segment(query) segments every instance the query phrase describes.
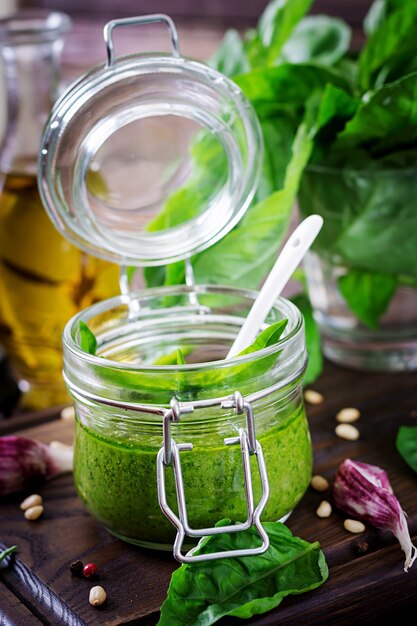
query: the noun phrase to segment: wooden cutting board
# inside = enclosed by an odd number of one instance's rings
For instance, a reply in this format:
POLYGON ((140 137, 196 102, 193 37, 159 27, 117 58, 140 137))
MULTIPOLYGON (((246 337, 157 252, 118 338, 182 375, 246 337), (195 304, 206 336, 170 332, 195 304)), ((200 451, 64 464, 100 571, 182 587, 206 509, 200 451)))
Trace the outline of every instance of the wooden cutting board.
MULTIPOLYGON (((39 488, 45 503, 45 515, 36 522, 26 521, 19 507, 21 494, 0 499, 0 542, 5 545, 17 544, 19 548, 14 564, 0 571, 0 626, 64 625, 75 626, 153 625, 157 623, 161 604, 165 598, 171 574, 178 565, 171 554, 139 549, 114 538, 87 513, 75 492, 72 475, 67 474, 54 479, 39 488), (89 605, 88 595, 92 582, 70 576, 69 565, 75 559, 96 563, 100 572, 100 583, 108 593, 107 603, 98 609, 89 605)), ((379 624, 382 618, 390 617, 403 626, 415 626, 417 603, 417 563, 406 574, 403 570, 404 554, 392 533, 369 528, 361 535, 350 534, 343 527, 344 515, 335 509, 329 518, 321 519, 314 513, 324 495, 309 489, 286 523, 292 532, 308 541, 319 541, 324 551, 330 572, 329 578, 320 588, 305 594, 285 598, 277 609, 246 621, 229 618, 218 623, 223 626, 248 623, 258 626, 277 624, 288 626, 342 626, 379 624), (359 550, 358 542, 367 543, 366 553, 359 550)), ((410 532, 417 545, 417 476, 404 462, 394 447, 399 425, 417 425, 417 374, 365 374, 342 369, 326 363, 324 372, 314 388, 323 393, 325 400, 321 405, 307 405, 314 450, 314 470, 331 480, 340 462, 347 457, 378 465, 388 472, 394 491, 407 514, 410 532), (334 433, 336 412, 346 406, 356 406, 362 413, 357 424, 361 434, 360 439, 353 442, 340 439, 334 433)), ((0 423, 0 434, 20 434, 48 442, 55 440, 72 443, 73 424, 60 419, 58 408, 41 413, 16 415, 0 423)))

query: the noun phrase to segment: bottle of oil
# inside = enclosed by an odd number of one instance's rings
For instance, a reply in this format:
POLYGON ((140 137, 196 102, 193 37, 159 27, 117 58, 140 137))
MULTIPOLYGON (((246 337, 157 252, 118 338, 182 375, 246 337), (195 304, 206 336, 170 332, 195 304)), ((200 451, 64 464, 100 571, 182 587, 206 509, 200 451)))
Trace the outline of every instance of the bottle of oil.
POLYGON ((65 324, 72 315, 94 302, 118 293, 119 270, 117 266, 88 256, 72 245, 56 230, 46 213, 39 196, 36 176, 38 155, 42 131, 61 84, 60 62, 64 36, 71 26, 70 18, 62 12, 23 11, 0 21, 0 52, 6 87, 6 105, 1 125, 3 137, 0 147, 0 344, 5 348, 21 390, 20 408, 37 409, 60 405, 68 402, 62 378, 61 334, 65 324))

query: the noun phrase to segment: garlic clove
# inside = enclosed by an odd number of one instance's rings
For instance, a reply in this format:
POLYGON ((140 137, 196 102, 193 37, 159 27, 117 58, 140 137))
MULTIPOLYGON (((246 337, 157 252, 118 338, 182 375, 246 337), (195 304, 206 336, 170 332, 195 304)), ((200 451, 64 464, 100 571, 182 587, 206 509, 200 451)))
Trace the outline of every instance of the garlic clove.
POLYGON ((55 464, 60 468, 60 472, 71 472, 73 468, 73 447, 69 445, 62 443, 58 441, 51 441, 49 445, 49 453, 51 457, 55 464))
POLYGON ((41 478, 46 479, 63 472, 72 471, 72 450, 57 450, 43 443, 29 438, 18 436, 2 436, 0 440, 0 496, 20 491, 31 485, 37 479, 41 478))
POLYGON ((334 502, 338 508, 362 521, 380 529, 388 529, 396 536, 405 554, 404 570, 407 572, 417 557, 417 548, 412 544, 405 515, 390 485, 387 473, 381 468, 368 464, 345 459, 340 465, 335 476, 332 489, 334 502))

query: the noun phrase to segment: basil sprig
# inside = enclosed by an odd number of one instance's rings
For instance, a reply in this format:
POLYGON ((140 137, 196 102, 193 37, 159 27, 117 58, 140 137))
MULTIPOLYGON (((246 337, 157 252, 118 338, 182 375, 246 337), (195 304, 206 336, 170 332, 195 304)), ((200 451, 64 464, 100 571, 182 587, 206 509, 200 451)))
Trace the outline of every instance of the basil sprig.
MULTIPOLYGON (((278 606, 287 595, 298 594, 313 590, 323 584, 328 578, 328 569, 324 554, 318 542, 310 543, 294 536, 286 526, 279 522, 265 522, 264 526, 270 539, 270 547, 263 555, 219 559, 192 564, 183 564, 173 573, 166 599, 162 605, 160 619, 157 626, 170 626, 174 624, 201 625, 208 626, 225 617, 249 618, 256 614, 264 613, 278 606)), ((244 532, 215 535, 202 539, 197 554, 255 547, 261 543, 256 529, 252 528, 244 532)), ((230 520, 222 520, 218 525, 230 524, 230 520)))

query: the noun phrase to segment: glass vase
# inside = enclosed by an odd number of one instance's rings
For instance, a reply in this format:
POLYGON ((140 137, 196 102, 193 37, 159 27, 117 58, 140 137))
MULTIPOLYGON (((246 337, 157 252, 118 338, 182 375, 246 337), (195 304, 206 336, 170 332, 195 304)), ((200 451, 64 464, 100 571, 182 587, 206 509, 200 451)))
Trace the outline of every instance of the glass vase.
POLYGON ((309 294, 321 332, 324 355, 337 364, 365 371, 403 371, 417 369, 417 178, 413 169, 339 169, 309 165, 303 176, 299 196, 300 215, 319 214, 324 218, 323 228, 304 263, 309 294))

